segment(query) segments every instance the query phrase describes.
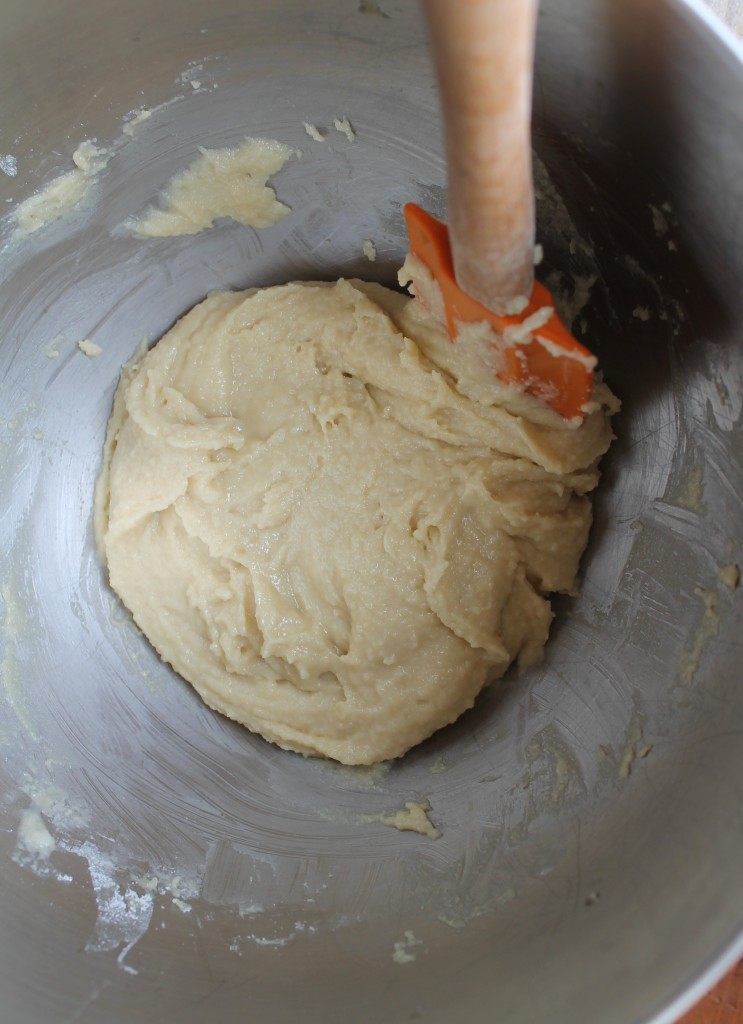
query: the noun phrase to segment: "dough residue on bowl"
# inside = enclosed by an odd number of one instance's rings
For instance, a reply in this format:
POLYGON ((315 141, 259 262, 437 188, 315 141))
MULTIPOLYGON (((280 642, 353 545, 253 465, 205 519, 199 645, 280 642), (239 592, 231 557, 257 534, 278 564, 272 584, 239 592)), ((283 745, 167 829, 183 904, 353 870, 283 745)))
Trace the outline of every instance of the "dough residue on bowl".
POLYGON ((398 810, 392 814, 382 815, 379 820, 384 824, 400 831, 411 831, 433 839, 440 838, 441 834, 440 830, 434 825, 429 817, 430 805, 429 801, 406 801, 404 808, 398 810))
POLYGON ((322 130, 312 123, 307 122, 303 122, 303 127, 307 135, 316 142, 321 142, 325 140, 325 135, 322 130))
POLYGON ((708 643, 718 635, 720 626, 718 607, 718 593, 714 590, 695 586, 694 593, 703 603, 704 610, 696 629, 682 655, 679 662, 679 680, 682 685, 687 686, 691 685, 698 670, 703 653, 708 643))
POLYGON ((78 341, 77 344, 78 349, 84 354, 90 358, 96 358, 101 355, 103 350, 101 346, 89 338, 85 338, 78 341))
POLYGON ((247 138, 240 146, 217 149, 200 148, 199 155, 188 168, 174 176, 165 188, 161 208, 152 208, 142 218, 128 222, 128 227, 142 237, 168 237, 194 234, 211 227, 218 218, 230 218, 240 223, 258 228, 268 227, 288 214, 291 208, 277 200, 275 191, 267 184, 268 179, 280 170, 295 151, 289 146, 272 139, 247 138))
POLYGON ((740 582, 740 567, 735 563, 731 563, 721 568, 718 574, 720 580, 729 590, 736 590, 740 582))
POLYGON ((152 116, 154 110, 147 108, 142 108, 132 113, 132 115, 126 122, 123 127, 123 133, 131 137, 135 136, 136 130, 141 124, 152 116))
POLYGON ((572 592, 591 521, 589 493, 598 481, 597 461, 612 441, 609 416, 617 403, 604 384, 597 384, 591 411, 579 427, 500 384, 444 333, 419 303, 375 284, 344 280, 211 295, 182 319, 153 349, 125 369, 115 400, 98 494, 97 530, 113 586, 162 657, 195 687, 207 704, 286 748, 358 765, 396 758, 469 708, 486 682, 503 674, 513 661, 526 668, 540 658, 552 616, 549 592, 572 592))
POLYGON ((356 132, 347 116, 335 117, 333 123, 335 130, 344 135, 350 143, 356 140, 356 132))
POLYGON ((75 168, 55 178, 39 191, 18 205, 14 212, 17 238, 22 238, 49 224, 70 212, 88 197, 91 186, 97 176, 106 165, 110 155, 107 151, 98 147, 90 140, 84 140, 71 155, 75 168))
POLYGON ((410 963, 415 961, 417 957, 413 950, 418 946, 422 946, 422 940, 417 938, 412 930, 405 930, 403 939, 394 943, 394 948, 392 958, 395 963, 402 964, 410 963))

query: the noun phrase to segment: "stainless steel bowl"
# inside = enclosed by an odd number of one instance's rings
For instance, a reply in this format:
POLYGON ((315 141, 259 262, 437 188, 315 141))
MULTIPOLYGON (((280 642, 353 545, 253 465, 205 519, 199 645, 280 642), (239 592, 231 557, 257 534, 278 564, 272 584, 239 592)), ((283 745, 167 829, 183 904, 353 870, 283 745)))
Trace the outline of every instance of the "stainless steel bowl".
POLYGON ((2 1018, 4 1022, 259 1021, 507 1021, 511 1024, 670 1022, 743 952, 743 717, 741 595, 720 580, 719 569, 742 558, 743 246, 743 63, 740 50, 691 3, 674 0, 545 0, 541 14, 535 96, 535 148, 542 163, 540 213, 546 275, 578 312, 575 327, 594 343, 609 381, 625 403, 599 495, 580 596, 561 601, 544 665, 487 692, 462 720, 382 771, 350 770, 284 753, 210 712, 157 658, 110 594, 92 542, 92 493, 117 373, 144 335, 154 338, 210 289, 355 273, 390 281, 406 247, 400 204, 412 198, 442 213, 445 178, 434 84, 415 4, 389 1, 123 0, 115 5, 6 0, 0 13, 0 198, 7 204, 0 271, 2 634, 2 1018), (304 150, 274 181, 293 215, 262 233, 229 222, 193 238, 141 241, 120 230, 202 146, 234 144, 247 134, 279 138, 304 150), (90 136, 113 151, 84 209, 18 243, 13 240, 13 206, 69 167, 74 147, 90 136), (377 818, 411 800, 429 800, 439 840, 389 829, 377 818), (347 114, 358 133, 353 143, 331 130, 323 144, 308 139, 301 122, 327 126, 347 114), (158 109, 129 136, 122 132, 124 115, 143 107, 158 109), (91 361, 74 344, 89 336, 104 352, 91 361), (374 239, 380 259, 369 264, 360 253, 363 239, 374 239))

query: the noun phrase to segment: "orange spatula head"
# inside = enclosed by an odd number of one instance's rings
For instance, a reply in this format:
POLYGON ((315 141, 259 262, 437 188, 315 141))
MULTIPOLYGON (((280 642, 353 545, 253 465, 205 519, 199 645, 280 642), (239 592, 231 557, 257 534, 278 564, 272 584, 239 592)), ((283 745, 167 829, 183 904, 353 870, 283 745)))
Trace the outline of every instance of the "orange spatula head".
POLYGON ((492 328, 495 336, 494 344, 500 355, 498 376, 504 383, 514 385, 524 392, 540 399, 566 419, 582 419, 593 390, 593 374, 597 359, 567 331, 554 310, 552 297, 544 286, 536 281, 527 307, 518 316, 497 316, 459 288, 455 277, 447 227, 415 204, 409 202, 404 209, 411 251, 428 268, 441 290, 449 334, 455 340, 463 323, 487 322, 492 328), (520 337, 516 329, 542 310, 552 309, 548 319, 520 337))

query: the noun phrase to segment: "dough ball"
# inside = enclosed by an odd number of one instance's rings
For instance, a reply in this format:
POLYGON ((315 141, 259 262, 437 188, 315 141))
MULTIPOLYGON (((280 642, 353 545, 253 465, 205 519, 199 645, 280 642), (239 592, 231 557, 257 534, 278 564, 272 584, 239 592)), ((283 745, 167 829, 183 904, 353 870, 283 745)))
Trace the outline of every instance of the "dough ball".
POLYGON ((547 594, 572 589, 592 516, 587 494, 598 482, 597 459, 610 444, 611 393, 599 385, 594 410, 577 430, 548 415, 529 419, 531 406, 503 408, 499 387, 487 387, 418 304, 380 286, 342 280, 336 283, 296 283, 264 290, 213 294, 184 317, 154 348, 125 369, 117 394, 98 493, 98 531, 113 586, 159 654, 195 688, 208 705, 285 748, 360 765, 398 757, 469 708, 486 682, 503 674, 514 660, 527 667, 540 657, 552 617, 547 594))

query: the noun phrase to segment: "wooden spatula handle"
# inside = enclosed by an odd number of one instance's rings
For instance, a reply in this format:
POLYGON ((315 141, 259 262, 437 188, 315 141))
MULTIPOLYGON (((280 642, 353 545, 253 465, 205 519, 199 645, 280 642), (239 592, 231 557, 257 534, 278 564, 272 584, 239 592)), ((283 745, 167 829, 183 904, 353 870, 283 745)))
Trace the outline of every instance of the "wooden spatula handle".
POLYGON ((514 299, 530 296, 533 280, 533 256, 535 221, 530 136, 533 60, 537 0, 423 0, 432 40, 443 111, 448 169, 449 225, 455 270, 459 287, 499 315, 514 311, 514 299))

